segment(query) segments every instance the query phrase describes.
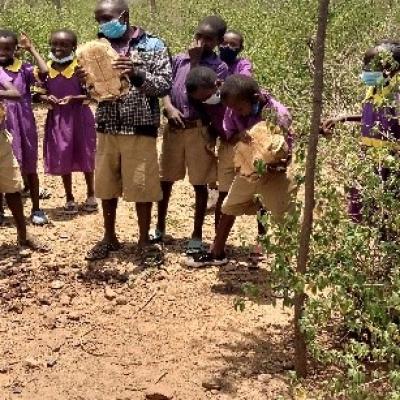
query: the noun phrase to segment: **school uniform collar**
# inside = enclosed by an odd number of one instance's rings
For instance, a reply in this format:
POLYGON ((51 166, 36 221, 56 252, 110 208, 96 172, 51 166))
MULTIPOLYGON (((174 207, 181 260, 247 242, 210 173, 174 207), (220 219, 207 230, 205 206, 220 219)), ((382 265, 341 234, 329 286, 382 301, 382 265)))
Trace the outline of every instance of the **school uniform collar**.
POLYGON ((74 75, 76 67, 77 67, 78 63, 77 59, 75 58, 64 70, 60 71, 57 70, 52 67, 53 62, 49 60, 47 64, 48 68, 48 73, 50 78, 53 79, 60 75, 64 76, 65 78, 69 79, 74 75))
POLYGON ((20 60, 16 58, 14 58, 13 63, 5 68, 8 71, 16 73, 19 72, 22 66, 22 60, 20 60))
POLYGON ((389 82, 387 85, 381 88, 369 87, 367 90, 363 103, 370 102, 375 106, 380 107, 384 105, 385 101, 389 100, 392 95, 398 92, 400 83, 400 75, 395 75, 389 82))

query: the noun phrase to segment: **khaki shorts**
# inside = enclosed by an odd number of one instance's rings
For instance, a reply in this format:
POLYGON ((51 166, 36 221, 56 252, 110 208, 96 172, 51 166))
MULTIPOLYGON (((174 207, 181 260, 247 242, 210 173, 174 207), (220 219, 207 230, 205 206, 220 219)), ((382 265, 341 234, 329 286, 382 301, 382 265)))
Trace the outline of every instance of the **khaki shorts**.
POLYGON ((281 220, 286 212, 290 211, 294 204, 295 197, 297 192, 297 186, 292 172, 289 170, 286 172, 270 172, 263 178, 253 182, 250 181, 243 176, 237 175, 222 206, 222 211, 224 214, 237 216, 244 215, 252 215, 257 214, 261 206, 270 211, 274 219, 277 221, 281 220))
POLYGON ((95 181, 95 191, 96 197, 106 200, 123 196, 124 200, 130 202, 156 202, 162 199, 162 195, 159 177, 159 170, 156 143, 156 138, 140 135, 114 135, 98 133, 98 140, 96 158, 95 181))
POLYGON ((227 193, 229 190, 233 182, 236 175, 234 164, 234 145, 230 144, 226 142, 220 141, 218 149, 218 186, 219 192, 227 193))
POLYGON ((20 176, 19 166, 16 160, 13 155, 11 141, 11 136, 8 132, 4 131, 0 131, 0 193, 14 193, 18 192, 22 190, 22 184, 20 176))
POLYGON ((212 140, 209 135, 206 127, 202 126, 199 122, 197 127, 190 129, 176 129, 167 124, 164 129, 161 155, 160 159, 161 177, 161 181, 174 182, 185 178, 187 169, 189 181, 192 185, 204 185, 215 182, 217 178, 216 175, 217 164, 215 155, 206 148, 212 146, 212 140))

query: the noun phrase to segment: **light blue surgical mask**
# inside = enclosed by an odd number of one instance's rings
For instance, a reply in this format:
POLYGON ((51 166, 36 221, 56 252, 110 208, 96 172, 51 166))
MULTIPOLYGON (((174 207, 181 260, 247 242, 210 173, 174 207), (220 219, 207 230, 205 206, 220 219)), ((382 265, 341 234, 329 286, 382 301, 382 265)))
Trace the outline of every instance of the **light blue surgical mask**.
POLYGON ((254 116, 258 115, 258 114, 260 110, 260 102, 258 101, 252 105, 252 115, 254 116))
POLYGON ((361 79, 365 85, 372 87, 374 87, 379 86, 383 84, 385 80, 383 72, 375 71, 363 71, 361 75, 361 79))
POLYGON ((123 23, 121 23, 119 19, 120 19, 123 14, 123 12, 120 17, 116 19, 100 24, 100 28, 99 29, 100 33, 104 34, 105 37, 109 39, 118 39, 120 38, 124 35, 127 30, 127 24, 123 23))
POLYGON ((212 105, 216 105, 221 103, 220 92, 218 91, 215 93, 206 100, 202 102, 205 104, 212 105))
POLYGON ((65 64, 73 61, 75 57, 74 53, 71 53, 70 55, 60 59, 61 58, 57 58, 51 51, 49 54, 49 56, 50 60, 56 63, 61 64, 65 64))

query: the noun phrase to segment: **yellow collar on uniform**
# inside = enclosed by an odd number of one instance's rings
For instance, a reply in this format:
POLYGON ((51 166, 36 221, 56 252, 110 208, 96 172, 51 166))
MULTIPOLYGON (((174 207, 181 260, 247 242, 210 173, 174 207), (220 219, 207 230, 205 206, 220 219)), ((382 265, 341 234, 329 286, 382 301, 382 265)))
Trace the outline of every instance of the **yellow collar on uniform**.
POLYGON ((74 75, 75 69, 78 64, 77 59, 74 59, 64 70, 60 71, 56 70, 57 69, 52 68, 52 61, 48 61, 47 65, 49 70, 49 77, 52 79, 56 78, 60 74, 66 78, 69 79, 74 75))
POLYGON ((375 106, 380 107, 384 105, 385 100, 389 99, 392 93, 398 92, 399 88, 400 80, 400 75, 395 75, 390 81, 388 85, 378 88, 371 87, 367 89, 366 95, 364 101, 365 102, 372 102, 375 106))
POLYGON ((9 65, 10 66, 5 67, 5 69, 11 72, 17 73, 18 72, 19 72, 22 66, 22 61, 16 58, 14 58, 13 64, 9 65))

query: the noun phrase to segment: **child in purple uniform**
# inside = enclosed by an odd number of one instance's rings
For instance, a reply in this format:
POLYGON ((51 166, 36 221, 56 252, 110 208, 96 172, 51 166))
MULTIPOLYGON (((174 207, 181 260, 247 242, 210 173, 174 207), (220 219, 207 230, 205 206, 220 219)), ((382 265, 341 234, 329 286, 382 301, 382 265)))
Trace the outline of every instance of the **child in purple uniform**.
POLYGON ((84 172, 87 188, 87 198, 82 209, 88 212, 97 211, 97 203, 94 193, 94 165, 96 142, 95 122, 93 114, 87 102, 88 98, 75 72, 77 61, 74 54, 77 44, 77 38, 74 32, 67 30, 60 30, 52 33, 50 40, 51 51, 48 66, 48 73, 43 80, 43 87, 47 93, 41 97, 50 107, 46 121, 44 143, 44 156, 45 170, 46 174, 62 176, 66 197, 66 203, 64 207, 64 213, 73 215, 79 211, 72 190, 72 172, 84 172))
MULTIPOLYGON (((187 245, 187 253, 201 252, 203 248, 202 237, 202 231, 207 205, 208 194, 207 185, 216 181, 216 159, 210 148, 216 140, 209 135, 208 125, 202 118, 197 107, 189 100, 185 86, 186 78, 192 68, 200 65, 208 67, 215 71, 219 79, 225 79, 228 72, 227 66, 217 55, 214 51, 217 46, 222 43, 226 28, 226 24, 219 16, 210 16, 203 19, 197 27, 192 45, 187 53, 179 54, 172 59, 173 82, 170 94, 163 99, 165 115, 169 121, 164 131, 162 149, 160 160, 161 168, 161 185, 163 193, 163 198, 158 205, 158 219, 157 228, 152 236, 155 241, 163 239, 166 229, 166 219, 169 201, 174 182, 184 179, 187 172, 189 181, 193 186, 195 194, 195 207, 194 226, 191 239, 187 245)), ((216 103, 209 102, 208 106, 212 108, 216 103)))
POLYGON ((252 68, 253 70, 251 61, 245 58, 239 57, 239 54, 243 51, 244 47, 244 38, 242 33, 234 30, 228 30, 224 36, 224 40, 219 49, 220 58, 228 65, 229 71, 229 75, 239 74, 251 77, 253 73, 252 68))
MULTIPOLYGON (((7 112, 7 119, 6 126, 13 138, 13 152, 20 166, 22 175, 26 177, 32 201, 32 208, 31 219, 34 224, 41 225, 48 223, 47 215, 39 208, 39 180, 37 172, 38 148, 38 137, 35 120, 33 113, 31 99, 31 94, 30 90, 35 80, 34 73, 34 67, 29 63, 25 63, 14 56, 18 45, 18 40, 15 33, 3 30, 0 33, 0 65, 8 76, 10 77, 13 84, 21 94, 21 99, 17 101, 11 100, 6 100, 7 112)), ((28 51, 35 59, 41 72, 44 73, 47 71, 47 66, 36 50, 28 37, 23 34, 19 43, 19 47, 28 51)))
MULTIPOLYGON (((364 66, 361 78, 367 87, 367 92, 364 101, 361 115, 347 115, 329 119, 324 122, 322 127, 323 133, 329 134, 337 123, 346 122, 356 122, 361 123, 361 142, 363 150, 369 147, 385 147, 392 148, 395 156, 400 146, 400 127, 398 109, 400 98, 400 42, 385 40, 368 50, 364 56, 364 66)), ((348 210, 351 218, 354 222, 361 222, 366 216, 363 208, 362 191, 356 185, 350 189, 348 210)), ((389 188, 390 177, 395 171, 386 167, 377 167, 377 172, 383 186, 390 190, 399 192, 399 188, 389 188)))
MULTIPOLYGON (((236 175, 222 206, 222 212, 216 232, 216 236, 211 252, 194 255, 186 260, 186 265, 190 267, 201 267, 211 265, 222 265, 228 262, 225 253, 225 245, 234 222, 236 216, 257 214, 263 206, 277 221, 281 220, 284 214, 291 208, 297 188, 290 165, 290 157, 279 165, 269 166, 265 176, 250 182, 246 177, 236 175), (260 201, 255 200, 256 196, 260 197, 260 201)), ((287 135, 288 148, 292 148, 293 136, 291 125, 291 117, 287 108, 272 97, 267 91, 260 89, 257 83, 251 78, 241 75, 230 75, 221 88, 221 100, 227 108, 224 119, 224 127, 227 137, 231 138, 234 134, 237 141, 249 142, 250 138, 246 132, 266 117, 284 129, 287 135)))
POLYGON ((11 83, 12 79, 0 68, 0 192, 5 193, 5 198, 13 216, 17 230, 18 244, 23 247, 28 247, 35 250, 47 251, 46 247, 27 235, 26 225, 24 215, 21 194, 21 184, 20 175, 18 169, 18 164, 14 157, 11 142, 12 138, 6 129, 6 122, 7 114, 5 108, 5 100, 19 100, 21 95, 15 86, 11 83))

